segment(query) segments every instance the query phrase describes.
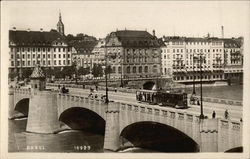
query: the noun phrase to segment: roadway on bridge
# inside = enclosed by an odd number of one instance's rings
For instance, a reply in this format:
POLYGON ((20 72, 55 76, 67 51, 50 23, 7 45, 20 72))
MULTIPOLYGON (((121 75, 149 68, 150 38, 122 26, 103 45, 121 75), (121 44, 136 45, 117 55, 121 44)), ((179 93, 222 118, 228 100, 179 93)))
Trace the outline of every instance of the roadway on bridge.
MULTIPOLYGON (((242 106, 238 106, 228 105, 216 103, 203 102, 204 108, 204 115, 209 117, 210 119, 212 116, 212 112, 215 111, 216 113, 216 117, 224 118, 224 113, 226 109, 228 110, 230 119, 238 121, 242 118, 242 106)), ((134 104, 141 104, 143 103, 139 103, 136 99, 135 94, 129 93, 119 92, 109 91, 109 100, 116 101, 121 101, 128 102, 134 104)), ((88 96, 90 93, 89 89, 72 88, 68 88, 71 95, 72 94, 73 95, 88 96)), ((190 108, 189 108, 185 111, 196 113, 194 114, 199 114, 200 112, 200 106, 196 105, 192 105, 188 104, 190 108)), ((105 91, 101 90, 98 91, 93 94, 98 94, 99 98, 101 95, 105 95, 105 91)), ((57 89, 57 87, 46 86, 48 87, 46 88, 57 89)), ((150 104, 144 103, 142 104, 146 105, 148 105, 150 104)), ((153 105, 156 107, 160 107, 161 106, 153 105)))

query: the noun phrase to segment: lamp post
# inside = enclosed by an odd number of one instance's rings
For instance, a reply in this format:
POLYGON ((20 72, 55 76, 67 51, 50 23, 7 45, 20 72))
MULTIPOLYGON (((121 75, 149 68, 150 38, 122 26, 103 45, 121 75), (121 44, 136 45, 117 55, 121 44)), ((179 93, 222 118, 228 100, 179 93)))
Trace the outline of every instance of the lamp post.
POLYGON ((201 110, 200 119, 204 119, 205 115, 204 117, 203 110, 203 101, 202 96, 203 98, 202 93, 202 64, 203 60, 202 53, 200 53, 199 62, 200 60, 200 88, 201 96, 200 94, 201 101, 200 105, 201 103, 200 107, 201 106, 200 112, 201 110))
POLYGON ((194 57, 194 52, 193 55, 193 95, 195 95, 196 94, 195 89, 195 75, 194 66, 194 62, 195 58, 194 57))
POLYGON ((106 41, 104 47, 105 45, 105 76, 106 90, 106 94, 105 103, 109 103, 108 94, 108 86, 107 73, 108 69, 107 60, 107 52, 106 41))

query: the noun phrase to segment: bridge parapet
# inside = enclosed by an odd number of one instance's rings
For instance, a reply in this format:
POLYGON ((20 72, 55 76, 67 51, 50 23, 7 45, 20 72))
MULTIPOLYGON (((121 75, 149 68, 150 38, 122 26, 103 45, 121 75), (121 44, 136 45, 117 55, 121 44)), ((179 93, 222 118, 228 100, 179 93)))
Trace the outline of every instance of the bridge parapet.
POLYGON ((30 95, 31 93, 31 89, 25 88, 15 88, 14 91, 14 93, 23 94, 30 95))

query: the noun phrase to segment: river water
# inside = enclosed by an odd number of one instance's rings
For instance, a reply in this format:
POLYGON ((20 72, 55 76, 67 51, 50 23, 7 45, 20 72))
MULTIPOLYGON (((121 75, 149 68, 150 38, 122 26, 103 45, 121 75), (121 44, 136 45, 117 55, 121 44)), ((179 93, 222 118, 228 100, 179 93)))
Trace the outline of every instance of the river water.
MULTIPOLYGON (((27 118, 22 118, 17 120, 9 120, 9 142, 8 151, 11 152, 65 152, 84 153, 93 152, 97 153, 106 152, 110 152, 103 149, 104 141, 104 135, 95 134, 83 131, 78 131, 74 130, 66 131, 56 134, 45 134, 29 133, 24 130, 26 130, 27 118)), ((125 153, 132 152, 156 152, 158 151, 134 147, 136 148, 129 148, 119 151, 125 153)))
POLYGON ((82 131, 68 131, 62 132, 58 134, 43 134, 29 133, 25 132, 27 121, 25 118, 20 120, 9 120, 9 152, 104 152, 103 150, 104 136, 90 133, 82 131))

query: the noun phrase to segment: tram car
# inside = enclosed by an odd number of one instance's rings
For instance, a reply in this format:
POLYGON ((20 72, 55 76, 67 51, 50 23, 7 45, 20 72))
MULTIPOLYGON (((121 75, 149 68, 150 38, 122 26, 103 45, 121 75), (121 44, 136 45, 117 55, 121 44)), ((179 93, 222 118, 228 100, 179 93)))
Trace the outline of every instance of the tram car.
POLYGON ((136 99, 141 102, 145 102, 151 104, 157 104, 163 106, 168 106, 180 109, 186 109, 188 108, 187 99, 187 94, 185 93, 177 93, 160 91, 146 90, 140 90, 136 91, 136 99))

